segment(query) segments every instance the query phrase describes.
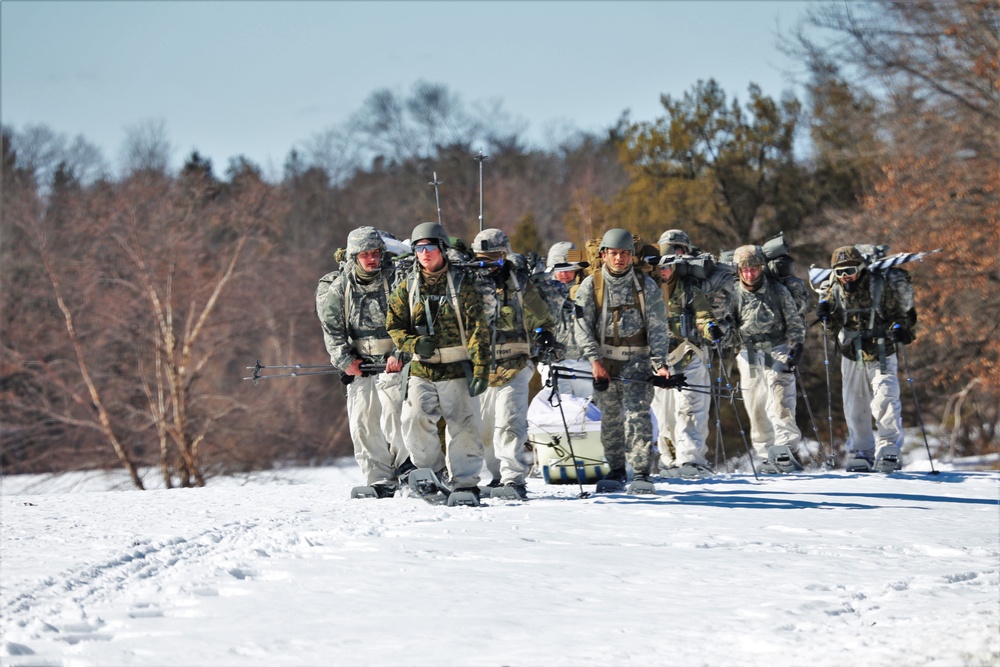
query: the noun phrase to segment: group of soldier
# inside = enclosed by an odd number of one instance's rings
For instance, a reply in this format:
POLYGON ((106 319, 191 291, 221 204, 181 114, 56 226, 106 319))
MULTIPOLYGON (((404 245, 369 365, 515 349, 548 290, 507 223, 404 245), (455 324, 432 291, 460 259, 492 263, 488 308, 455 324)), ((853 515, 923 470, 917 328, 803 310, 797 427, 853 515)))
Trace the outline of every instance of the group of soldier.
MULTIPOLYGON (((489 483, 515 499, 527 500, 526 481, 532 466, 527 420, 530 382, 537 369, 545 378, 561 369, 575 369, 569 377, 592 377, 592 399, 601 412, 601 437, 610 483, 649 482, 654 476, 698 478, 713 474, 707 459, 710 407, 722 379, 724 349, 735 350, 740 392, 750 424, 751 464, 773 474, 800 469, 802 435, 795 422, 797 365, 801 358, 810 304, 805 282, 795 276, 787 247, 740 246, 709 275, 694 269, 705 256, 682 230, 667 230, 658 241, 658 255, 639 257, 633 233, 615 228, 603 234, 595 256, 587 257, 567 241, 552 245, 543 270, 536 270, 512 251, 508 237, 500 229, 483 229, 463 254, 439 223, 417 224, 410 237, 411 256, 390 261, 383 235, 373 227, 361 227, 349 233, 343 268, 333 281, 321 281, 316 303, 332 365, 344 372, 350 428, 356 459, 368 483, 380 497, 393 495, 412 469, 429 468, 452 489, 478 494, 483 465, 493 477, 489 483), (710 376, 715 353, 720 367, 719 383, 710 376), (653 415, 659 429, 654 442, 653 415)), ((816 317, 840 349, 845 415, 849 431, 845 461, 851 471, 899 467, 902 426, 894 346, 913 342, 917 322, 907 273, 868 271, 866 256, 854 245, 835 250, 830 278, 821 288, 816 317)))

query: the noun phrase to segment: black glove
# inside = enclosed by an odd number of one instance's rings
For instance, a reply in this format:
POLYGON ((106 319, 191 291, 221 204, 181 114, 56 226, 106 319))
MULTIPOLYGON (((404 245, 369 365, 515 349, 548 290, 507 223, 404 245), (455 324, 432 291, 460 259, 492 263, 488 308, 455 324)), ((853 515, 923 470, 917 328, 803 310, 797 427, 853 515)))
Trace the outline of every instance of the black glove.
POLYGON ((687 386, 685 373, 677 373, 667 377, 655 375, 650 378, 649 383, 655 387, 665 389, 678 389, 687 386))
POLYGON ((801 357, 803 347, 802 343, 795 343, 789 347, 788 358, 786 364, 786 372, 793 372, 797 364, 801 357))
POLYGON ((712 341, 717 343, 722 340, 723 336, 723 332, 721 327, 717 323, 713 321, 708 324, 707 329, 712 341))
POLYGON ((833 311, 833 305, 830 301, 823 299, 818 302, 815 313, 820 320, 825 320, 829 318, 833 311))
POLYGON ((436 349, 436 344, 434 338, 430 336, 420 336, 414 344, 414 353, 422 357, 429 357, 433 355, 436 349))
POLYGON ((477 396, 485 392, 488 387, 488 379, 484 378, 473 378, 469 383, 469 392, 471 397, 477 396))
POLYGON ((593 384, 593 388, 595 391, 602 392, 606 391, 610 385, 610 381, 606 379, 602 380, 594 379, 593 384))
POLYGON ((547 330, 541 328, 536 330, 535 343, 541 354, 553 351, 558 342, 554 334, 547 330))
POLYGON ((908 345, 914 341, 915 337, 910 330, 899 323, 895 323, 888 329, 887 336, 892 342, 904 345, 908 345))

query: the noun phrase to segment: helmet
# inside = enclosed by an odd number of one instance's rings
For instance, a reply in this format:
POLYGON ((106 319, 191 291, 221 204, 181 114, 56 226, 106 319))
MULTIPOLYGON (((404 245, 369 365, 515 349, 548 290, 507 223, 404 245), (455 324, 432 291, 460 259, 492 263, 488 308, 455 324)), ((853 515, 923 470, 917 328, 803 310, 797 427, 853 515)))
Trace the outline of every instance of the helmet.
POLYGON ((626 250, 634 253, 635 249, 634 245, 634 241, 632 233, 624 229, 616 228, 608 231, 603 235, 598 252, 602 252, 606 249, 615 249, 626 250))
POLYGON ((682 230, 674 229, 663 233, 659 239, 658 244, 661 254, 669 254, 669 246, 682 246, 687 254, 691 249, 691 241, 687 234, 682 230))
POLYGON ((380 234, 374 227, 368 226, 362 226, 350 232, 347 238, 346 258, 350 259, 354 259, 359 253, 374 250, 386 251, 386 246, 380 234))
POLYGON ((760 246, 752 245, 745 245, 737 248, 733 254, 733 260, 739 269, 755 266, 764 267, 767 262, 766 258, 760 246))
POLYGON ((411 235, 411 246, 415 246, 418 241, 426 239, 432 239, 436 240, 442 249, 449 247, 449 238, 443 226, 438 223, 432 222, 424 222, 415 227, 411 235))
POLYGON ((479 232, 473 240, 472 249, 474 253, 497 253, 501 252, 508 255, 512 254, 511 244, 508 237, 502 230, 494 228, 488 228, 479 232))
POLYGON ((836 249, 833 253, 831 259, 831 268, 835 268, 842 266, 864 264, 864 259, 860 250, 854 246, 844 246, 836 249))

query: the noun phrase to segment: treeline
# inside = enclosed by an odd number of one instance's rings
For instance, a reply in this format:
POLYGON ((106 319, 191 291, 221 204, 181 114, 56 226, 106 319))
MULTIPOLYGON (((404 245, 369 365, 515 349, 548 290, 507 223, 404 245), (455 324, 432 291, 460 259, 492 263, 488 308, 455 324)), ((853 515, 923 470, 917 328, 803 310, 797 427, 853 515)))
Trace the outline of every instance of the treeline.
MULTIPOLYGON (((141 488, 138 467, 156 465, 169 486, 201 485, 212 475, 288 462, 320 462, 352 453, 342 392, 337 376, 285 378, 254 385, 242 379, 257 359, 266 364, 323 364, 327 361, 312 298, 318 278, 333 267, 333 254, 352 228, 370 224, 405 239, 415 224, 439 217, 432 180, 440 182, 440 216, 451 233, 471 240, 480 223, 506 230, 516 251, 544 253, 555 240, 585 241, 611 227, 628 227, 653 243, 666 228, 683 228, 703 250, 716 252, 785 232, 804 278, 809 264, 827 266, 832 248, 849 243, 886 243, 892 251, 945 250, 913 270, 921 328, 907 357, 925 422, 940 424, 955 455, 992 451, 1000 418, 1000 334, 998 188, 1000 184, 1000 35, 997 1, 816 6, 784 44, 808 70, 804 99, 771 99, 751 84, 745 96, 727 94, 713 81, 697 81, 680 99, 663 96, 663 116, 648 122, 619 117, 603 135, 576 134, 554 147, 534 148, 498 107, 469 109, 443 85, 419 82, 406 96, 383 89, 372 94, 355 117, 291 149, 279 178, 265 178, 260 166, 239 155, 222 172, 194 151, 176 174, 170 170, 170 144, 163 123, 144 122, 129 129, 121 153, 122 173, 111 176, 101 153, 80 136, 72 141, 46 127, 2 128, 2 349, 0 359, 0 438, 4 473, 125 466, 141 488), (822 46, 808 36, 822 29, 842 37, 822 46)), ((817 422, 825 420, 827 400, 820 327, 811 328, 802 372, 817 422)), ((842 443, 838 373, 833 373, 834 420, 842 443)), ((799 409, 803 433, 813 433, 807 410, 799 409)), ((735 419, 724 421, 724 433, 736 435, 735 419)), ((727 437, 726 448, 738 454, 738 438, 727 437)))

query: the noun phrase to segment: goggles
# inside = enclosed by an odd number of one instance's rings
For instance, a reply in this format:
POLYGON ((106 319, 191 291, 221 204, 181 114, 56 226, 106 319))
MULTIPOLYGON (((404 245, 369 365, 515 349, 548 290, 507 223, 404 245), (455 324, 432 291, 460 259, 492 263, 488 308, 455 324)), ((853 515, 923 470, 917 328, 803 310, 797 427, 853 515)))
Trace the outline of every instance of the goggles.
POLYGON ((439 247, 435 244, 423 244, 414 246, 414 253, 430 253, 439 250, 439 247))
POLYGON ((861 265, 847 265, 849 266, 838 267, 833 270, 836 277, 851 277, 857 275, 861 269, 861 265))

